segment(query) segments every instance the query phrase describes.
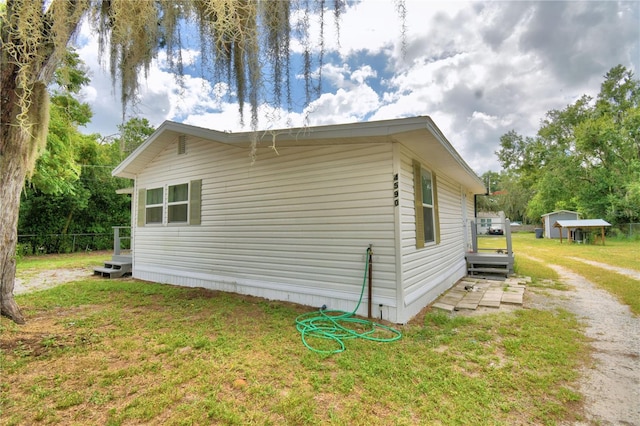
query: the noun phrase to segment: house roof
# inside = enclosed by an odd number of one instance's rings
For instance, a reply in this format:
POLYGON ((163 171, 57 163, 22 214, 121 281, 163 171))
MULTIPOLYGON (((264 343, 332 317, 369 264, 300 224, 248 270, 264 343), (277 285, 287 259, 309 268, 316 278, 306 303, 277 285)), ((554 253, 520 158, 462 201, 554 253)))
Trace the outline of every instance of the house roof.
POLYGON ((544 217, 556 214, 563 213, 569 213, 577 215, 579 215, 579 213, 574 211, 564 210, 559 210, 557 211, 551 212, 543 215, 540 217, 544 217))
POLYGON ((235 133, 217 131, 170 121, 165 121, 152 135, 118 166, 113 171, 111 175, 128 178, 134 178, 158 155, 170 144, 176 142, 180 136, 206 140, 241 147, 250 147, 252 139, 256 138, 270 142, 275 139, 278 146, 302 146, 315 145, 365 143, 369 144, 399 142, 405 145, 420 157, 428 160, 437 173, 443 173, 461 183, 472 192, 477 194, 486 193, 484 183, 460 156, 428 115, 419 117, 323 126, 235 133))
POLYGON ((559 220, 554 223, 553 227, 568 228, 580 228, 599 227, 604 227, 612 225, 602 219, 584 219, 582 220, 559 220))

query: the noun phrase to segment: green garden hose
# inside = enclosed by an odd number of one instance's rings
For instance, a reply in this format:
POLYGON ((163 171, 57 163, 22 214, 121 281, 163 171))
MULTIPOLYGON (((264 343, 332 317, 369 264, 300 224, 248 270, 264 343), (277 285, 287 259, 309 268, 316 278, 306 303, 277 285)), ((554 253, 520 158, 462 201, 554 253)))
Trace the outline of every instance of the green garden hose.
POLYGON ((390 342, 400 339, 402 335, 398 330, 369 320, 356 318, 355 315, 362 301, 366 284, 369 261, 370 248, 367 248, 367 253, 362 287, 360 297, 354 310, 350 312, 323 309, 301 315, 296 318, 296 328, 301 334, 303 344, 309 349, 317 353, 328 354, 338 353, 345 350, 344 340, 359 338, 379 342, 390 342), (310 344, 308 340, 314 338, 329 340, 335 342, 337 348, 328 350, 316 348, 310 344))

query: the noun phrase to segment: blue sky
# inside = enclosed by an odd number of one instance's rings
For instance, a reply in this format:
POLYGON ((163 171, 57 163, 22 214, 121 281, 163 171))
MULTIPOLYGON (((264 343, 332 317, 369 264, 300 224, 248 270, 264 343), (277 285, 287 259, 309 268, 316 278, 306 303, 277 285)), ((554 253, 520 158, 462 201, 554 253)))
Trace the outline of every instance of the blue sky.
MULTIPOLYGON (((260 109, 260 128, 280 128, 292 126, 319 125, 429 115, 469 165, 479 174, 500 169, 495 152, 499 147, 499 137, 512 129, 524 135, 534 135, 547 111, 562 108, 585 94, 596 96, 605 73, 619 63, 638 74, 640 70, 640 2, 586 1, 479 2, 406 0, 407 17, 406 51, 401 50, 400 23, 393 0, 365 0, 358 3, 350 3, 341 18, 339 40, 332 21, 325 25, 325 62, 322 72, 323 77, 322 94, 303 110, 299 102, 290 115, 285 109, 275 110, 265 106, 260 109)), ((185 89, 181 91, 160 54, 141 86, 140 101, 127 115, 145 117, 156 127, 168 119, 208 128, 234 131, 251 130, 240 126, 237 104, 226 95, 228 88, 222 83, 203 80, 197 73, 185 76, 185 89)), ((84 100, 93 106, 94 119, 82 130, 108 136, 116 133, 122 114, 118 93, 114 93, 108 72, 97 61, 97 41, 86 25, 82 30, 78 52, 91 70, 92 82, 83 92, 84 100)), ((311 30, 317 34, 319 27, 317 19, 311 19, 311 30)), ((299 45, 294 39, 292 46, 294 53, 300 53, 299 45)), ((190 51, 195 65, 200 54, 190 51)), ((298 88, 294 98, 302 99, 298 88)))

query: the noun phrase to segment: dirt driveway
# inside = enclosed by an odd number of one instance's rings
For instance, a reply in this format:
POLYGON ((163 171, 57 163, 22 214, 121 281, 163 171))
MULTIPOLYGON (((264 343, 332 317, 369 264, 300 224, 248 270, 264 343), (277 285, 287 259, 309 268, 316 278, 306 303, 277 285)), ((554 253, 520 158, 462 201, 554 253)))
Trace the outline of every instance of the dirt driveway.
MULTIPOLYGON (((589 421, 583 425, 640 425, 640 318, 633 315, 628 307, 622 304, 609 293, 600 289, 583 277, 557 265, 547 265, 556 270, 564 282, 572 288, 570 291, 557 292, 551 297, 534 296, 531 307, 548 308, 552 306, 560 307, 574 313, 585 325, 585 333, 590 340, 593 350, 594 364, 583 371, 582 378, 579 382, 579 392, 585 396, 585 415, 589 421)), ((615 271, 640 280, 637 272, 615 267, 615 271)), ((593 262, 587 262, 597 266, 610 269, 609 265, 593 262)))

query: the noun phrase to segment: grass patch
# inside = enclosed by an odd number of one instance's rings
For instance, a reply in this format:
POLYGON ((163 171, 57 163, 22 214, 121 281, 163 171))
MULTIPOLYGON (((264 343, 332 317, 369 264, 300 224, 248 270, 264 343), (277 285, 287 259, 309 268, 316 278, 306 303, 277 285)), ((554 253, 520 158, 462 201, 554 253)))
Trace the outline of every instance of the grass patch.
POLYGON ((635 315, 640 315, 640 282, 628 276, 603 268, 591 265, 571 258, 585 259, 620 267, 639 271, 640 246, 637 242, 616 240, 608 241, 606 246, 562 243, 558 240, 548 239, 536 239, 533 234, 515 234, 512 239, 516 258, 516 265, 518 273, 528 274, 521 271, 519 267, 522 263, 525 271, 531 272, 533 276, 545 276, 550 268, 545 264, 554 264, 562 266, 584 277, 597 286, 611 293, 622 303, 628 305, 635 315), (517 256, 518 252, 530 253, 542 262, 533 261, 529 259, 521 259, 517 256))
POLYGON ((532 281, 528 286, 543 288, 547 288, 564 291, 568 290, 568 286, 560 281, 560 278, 557 272, 542 262, 537 261, 525 256, 516 256, 514 262, 514 269, 516 273, 521 276, 531 277, 532 281))
POLYGON ((5 319, 0 320, 0 368, 4 372, 0 395, 3 424, 59 423, 119 425, 136 423, 189 424, 370 424, 374 425, 453 424, 550 424, 574 418, 581 399, 570 387, 588 350, 576 318, 563 311, 524 310, 476 317, 458 317, 440 313, 427 313, 420 322, 402 327, 403 339, 387 344, 354 340, 347 341, 347 351, 333 356, 319 355, 304 348, 293 320, 309 308, 219 292, 126 280, 86 280, 16 298, 29 317, 26 326, 17 326, 5 319))
POLYGON ((16 267, 18 273, 33 272, 39 272, 51 269, 69 269, 103 265, 104 261, 111 258, 112 252, 108 251, 96 251, 94 252, 84 252, 64 254, 51 254, 35 256, 26 256, 18 259, 16 267))
POLYGON ((535 234, 529 233, 517 233, 512 235, 512 240, 514 248, 514 252, 530 253, 536 257, 546 260, 561 257, 576 257, 599 262, 604 262, 611 265, 640 271, 640 265, 637 260, 640 259, 640 244, 636 241, 607 239, 606 245, 594 244, 569 244, 565 238, 562 243, 557 239, 550 239, 546 238, 536 239, 535 234))

